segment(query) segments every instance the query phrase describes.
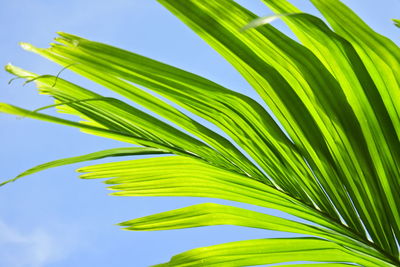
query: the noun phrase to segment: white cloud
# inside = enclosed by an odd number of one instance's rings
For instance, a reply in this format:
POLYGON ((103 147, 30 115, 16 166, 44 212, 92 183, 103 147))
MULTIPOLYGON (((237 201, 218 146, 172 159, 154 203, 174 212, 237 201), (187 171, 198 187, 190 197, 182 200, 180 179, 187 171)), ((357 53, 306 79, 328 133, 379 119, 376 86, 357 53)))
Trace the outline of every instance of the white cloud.
POLYGON ((56 226, 52 225, 51 229, 36 228, 28 232, 22 230, 7 224, 3 221, 0 220, 0 266, 19 267, 43 267, 50 263, 59 261, 68 257, 73 251, 77 249, 78 234, 73 232, 70 228, 56 226), (66 232, 65 228, 69 229, 66 232))

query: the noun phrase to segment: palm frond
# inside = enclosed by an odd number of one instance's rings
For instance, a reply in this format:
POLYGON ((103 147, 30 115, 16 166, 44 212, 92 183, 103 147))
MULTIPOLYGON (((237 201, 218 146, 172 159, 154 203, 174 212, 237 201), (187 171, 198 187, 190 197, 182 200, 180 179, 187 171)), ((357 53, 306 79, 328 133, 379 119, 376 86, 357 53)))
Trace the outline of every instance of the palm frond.
POLYGON ((77 127, 84 132, 133 144, 141 147, 113 149, 47 163, 26 171, 12 180, 47 168, 107 157, 150 154, 171 154, 175 155, 100 164, 79 169, 82 179, 110 178, 106 183, 116 196, 185 196, 217 198, 277 209, 306 221, 297 222, 237 207, 206 203, 131 220, 120 224, 124 229, 138 231, 175 229, 225 224, 304 234, 314 237, 299 238, 247 240, 191 250, 173 257, 171 261, 158 266, 240 266, 291 262, 300 260, 314 262, 309 266, 399 266, 400 206, 398 199, 400 192, 400 102, 400 49, 395 43, 375 32, 347 7, 337 0, 310 0, 328 22, 300 10, 285 0, 262 0, 276 15, 260 18, 232 0, 157 0, 192 29, 236 68, 261 97, 270 110, 249 97, 194 74, 143 56, 67 33, 60 33, 50 48, 43 49, 24 43, 23 47, 102 85, 162 117, 161 120, 118 99, 103 96, 55 76, 37 74, 9 65, 5 68, 14 75, 35 82, 41 93, 54 97, 56 103, 45 108, 56 107, 59 112, 77 116, 85 121, 78 122, 44 114, 41 109, 30 111, 7 104, 0 104, 1 112, 77 127), (283 19, 300 41, 295 41, 268 23, 278 18, 283 19), (199 116, 218 127, 227 137, 206 127, 191 116, 199 116), (168 104, 164 98, 180 106, 185 112, 168 104))

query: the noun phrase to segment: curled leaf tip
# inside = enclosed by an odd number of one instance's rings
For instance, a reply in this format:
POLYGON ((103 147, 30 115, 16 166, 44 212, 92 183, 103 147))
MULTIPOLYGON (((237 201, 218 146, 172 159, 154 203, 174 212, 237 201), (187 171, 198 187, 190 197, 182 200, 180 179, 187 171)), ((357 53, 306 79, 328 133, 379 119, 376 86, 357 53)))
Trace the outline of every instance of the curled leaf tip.
POLYGON ((240 29, 241 32, 243 32, 249 29, 255 28, 264 25, 269 24, 278 19, 285 16, 289 16, 301 14, 303 13, 284 13, 282 14, 278 14, 267 16, 257 18, 253 20, 249 23, 240 29))
POLYGON ((23 78, 21 77, 13 77, 15 78, 11 78, 8 82, 8 86, 9 85, 15 80, 23 78))

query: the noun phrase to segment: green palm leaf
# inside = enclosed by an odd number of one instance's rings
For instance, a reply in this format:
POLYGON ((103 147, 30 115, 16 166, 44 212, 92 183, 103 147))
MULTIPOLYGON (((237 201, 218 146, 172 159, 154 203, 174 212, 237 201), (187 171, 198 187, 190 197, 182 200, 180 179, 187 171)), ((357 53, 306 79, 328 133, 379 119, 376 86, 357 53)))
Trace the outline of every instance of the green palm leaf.
POLYGON ((393 19, 393 21, 395 25, 395 26, 400 27, 400 20, 398 19, 393 19))
POLYGON ((329 25, 319 18, 302 12, 286 0, 262 0, 276 15, 259 18, 232 0, 157 0, 192 29, 236 68, 267 104, 270 111, 254 100, 197 75, 134 53, 65 33, 60 33, 50 48, 42 49, 23 42, 23 48, 49 59, 105 87, 142 106, 146 111, 140 110, 119 99, 103 96, 55 76, 35 74, 11 65, 5 67, 10 73, 36 83, 40 93, 54 97, 55 104, 32 111, 6 104, 0 104, 0 112, 72 126, 84 132, 140 146, 129 148, 117 148, 51 162, 37 166, 2 184, 48 168, 107 157, 153 154, 171 154, 175 155, 100 164, 79 169, 84 179, 111 178, 105 182, 116 196, 183 196, 219 198, 280 210, 306 221, 297 222, 237 207, 209 203, 196 205, 131 220, 120 224, 124 229, 138 231, 178 229, 214 225, 232 225, 303 234, 313 237, 299 238, 247 240, 191 250, 175 256, 169 262, 158 266, 239 266, 309 261, 308 266, 399 266, 400 206, 398 199, 400 192, 400 105, 400 48, 390 40, 375 32, 338 0, 310 0, 327 20, 329 25), (277 18, 284 20, 298 38, 300 44, 268 24, 277 18), (61 113, 77 116, 84 121, 79 122, 45 114, 41 110, 54 107, 61 113), (199 116, 218 127, 227 137, 195 120, 193 116, 199 116), (172 106, 162 99, 172 101, 185 111, 172 106), (158 120, 152 113, 164 118, 158 120))

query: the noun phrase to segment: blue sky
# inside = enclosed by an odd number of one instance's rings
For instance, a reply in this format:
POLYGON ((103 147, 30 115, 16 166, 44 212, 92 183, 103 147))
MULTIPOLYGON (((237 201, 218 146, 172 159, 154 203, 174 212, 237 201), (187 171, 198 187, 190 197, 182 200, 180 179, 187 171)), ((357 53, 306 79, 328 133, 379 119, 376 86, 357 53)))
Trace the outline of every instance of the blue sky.
MULTIPOLYGON (((80 164, 72 166, 62 167, 30 176, 0 189, 0 266, 20 267, 67 266, 146 266, 166 261, 173 255, 192 248, 237 240, 278 236, 282 237, 288 234, 226 226, 157 232, 132 232, 122 231, 115 224, 129 219, 205 201, 201 199, 171 198, 120 198, 107 196, 104 185, 97 181, 79 180, 74 170, 86 164, 80 164)), ((0 21, 2 33, 0 39, 0 63, 4 65, 10 62, 16 65, 41 74, 56 74, 60 67, 37 56, 24 51, 17 45, 21 40, 45 48, 59 30, 124 48, 185 69, 204 76, 234 90, 248 93, 251 89, 235 70, 184 25, 155 1, 131 0, 93 0, 79 1, 21 0, 1 2, 0 21)), ((32 166, 48 161, 64 157, 73 156, 124 145, 117 142, 83 134, 75 129, 0 114, 1 129, 0 134, 0 179, 5 180, 32 166)), ((379 32, 397 41, 400 35, 400 31, 393 26, 390 19, 400 16, 400 0, 365 0, 346 0, 348 4, 379 32)), ((11 76, 3 71, 0 75, 0 101, 34 109, 52 103, 47 97, 38 96, 33 85, 21 86, 21 80, 7 85, 11 76)), ((65 70, 61 76, 89 88, 108 93, 103 89, 65 70)), ((239 0, 259 15, 272 14, 257 0, 239 0)), ((306 11, 315 12, 305 0, 292 0, 306 11)), ((283 29, 281 21, 273 23, 283 29)))

